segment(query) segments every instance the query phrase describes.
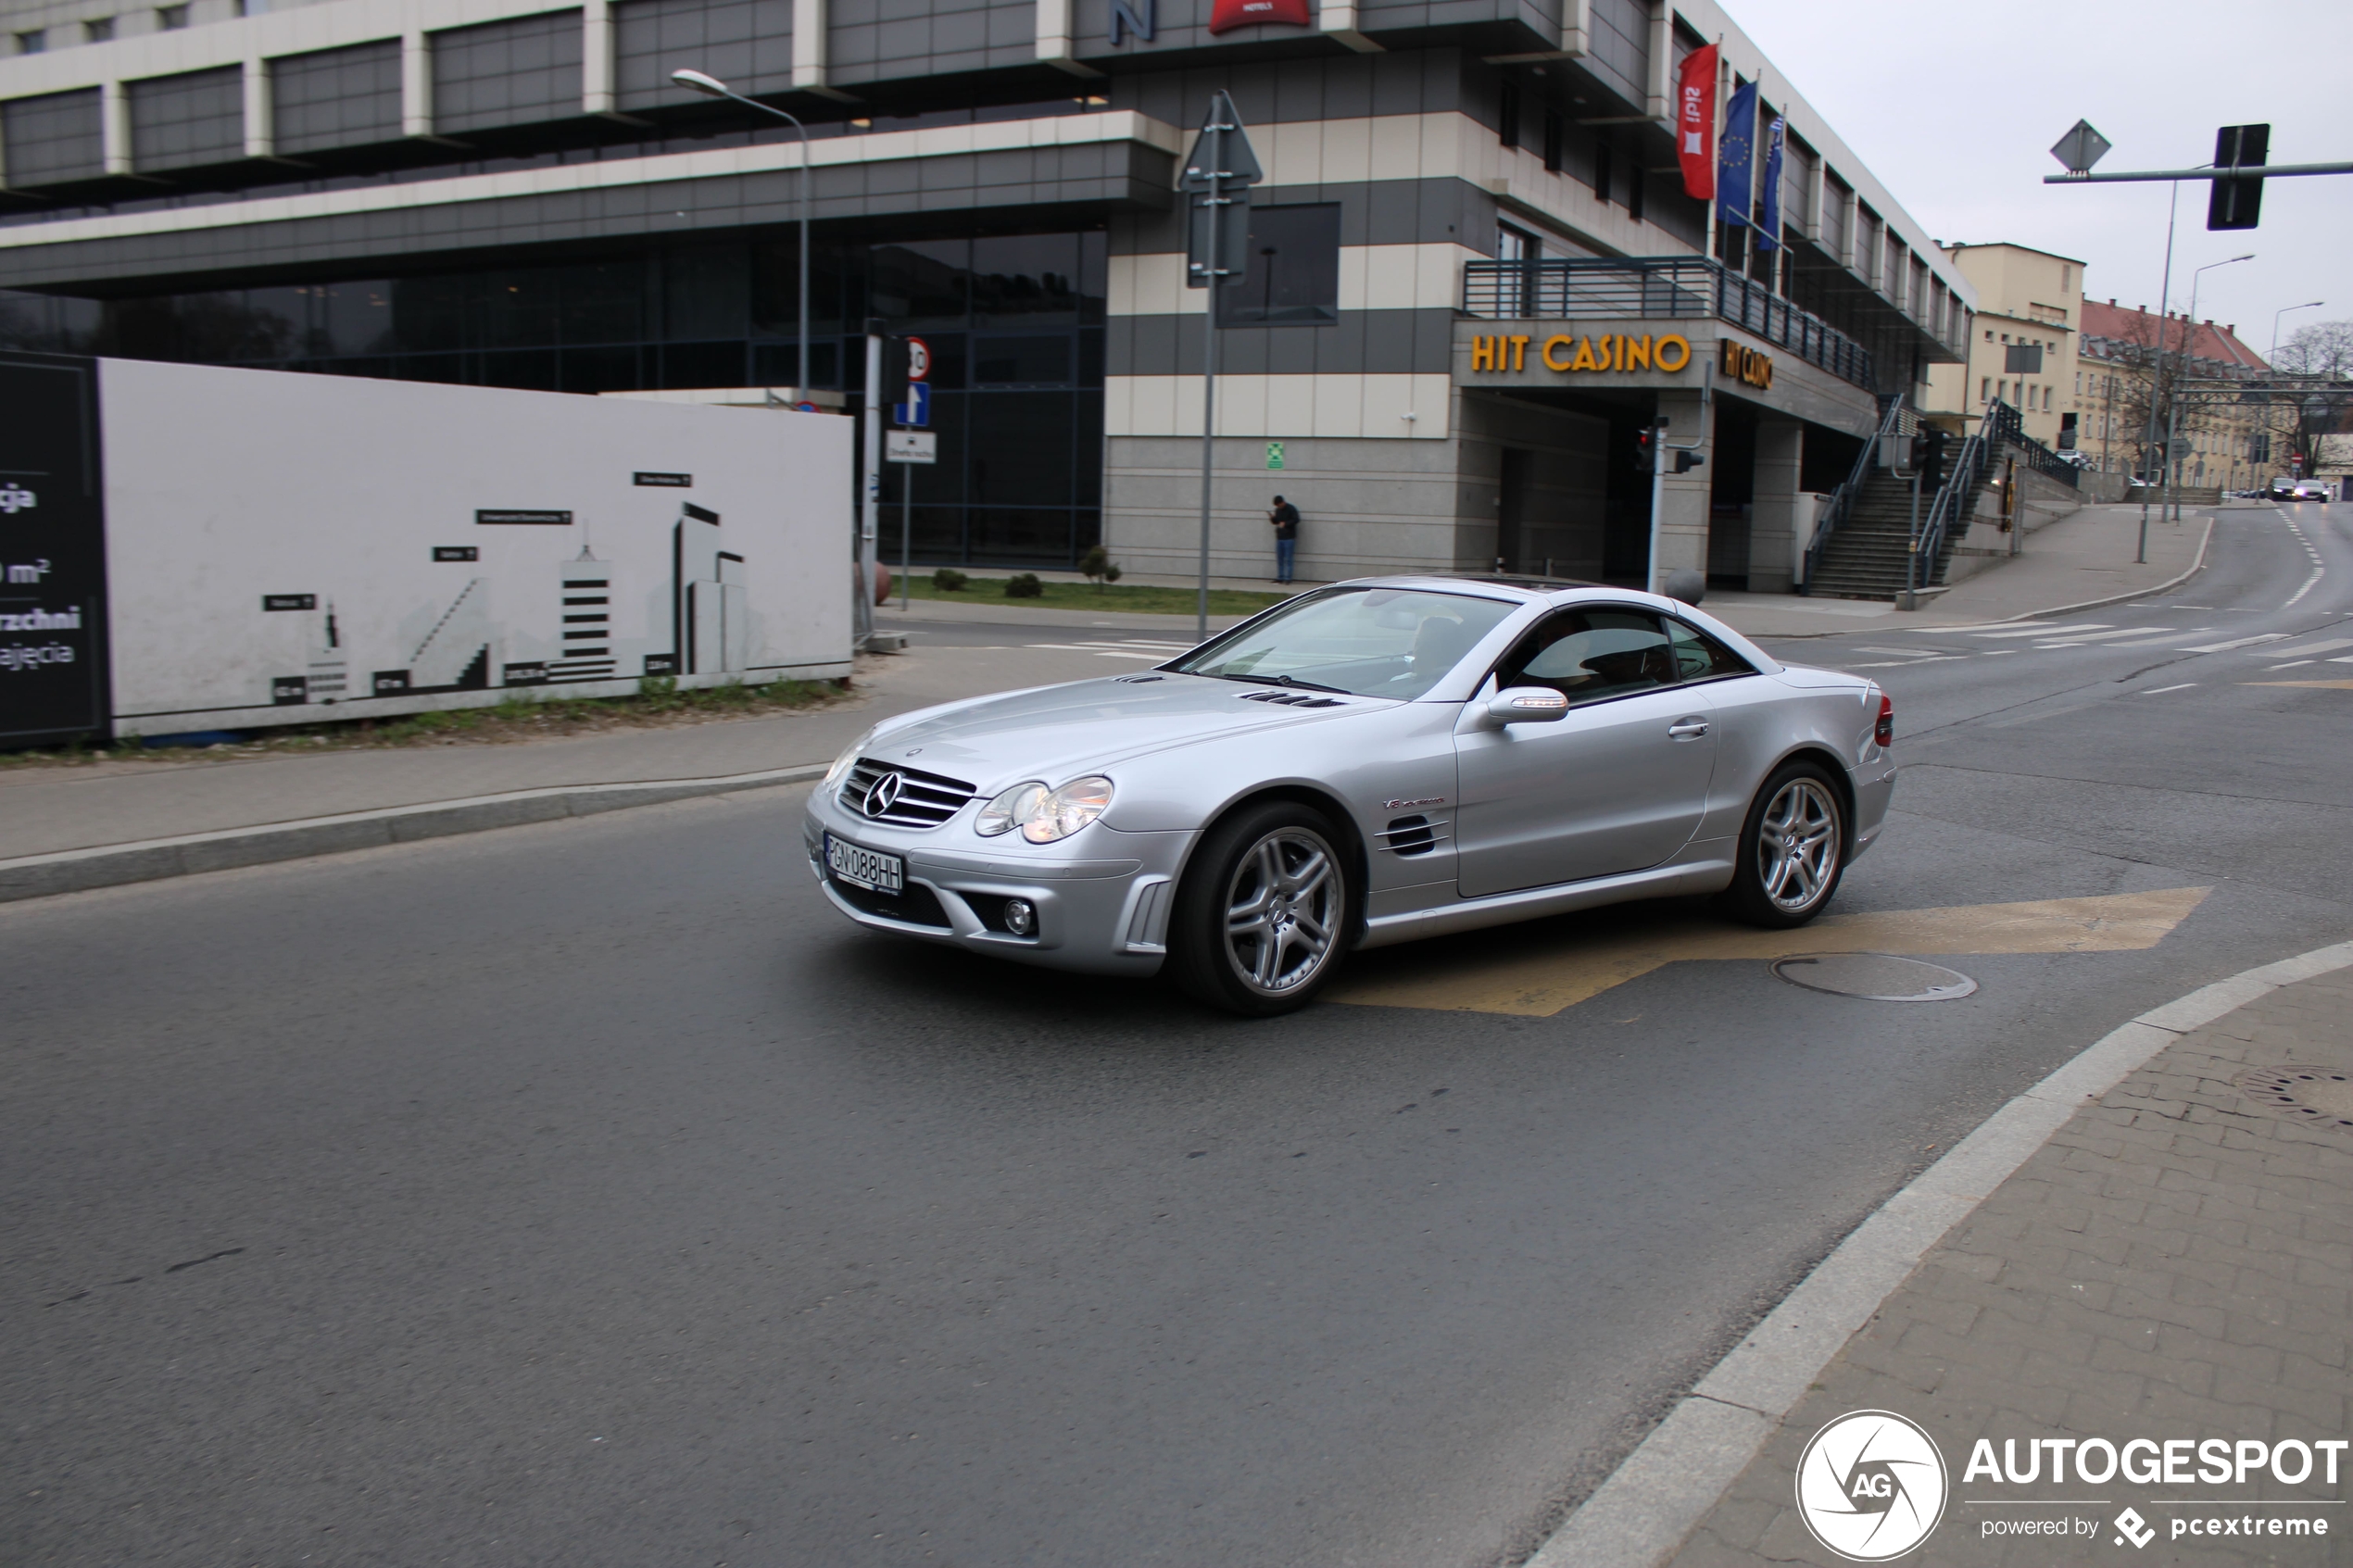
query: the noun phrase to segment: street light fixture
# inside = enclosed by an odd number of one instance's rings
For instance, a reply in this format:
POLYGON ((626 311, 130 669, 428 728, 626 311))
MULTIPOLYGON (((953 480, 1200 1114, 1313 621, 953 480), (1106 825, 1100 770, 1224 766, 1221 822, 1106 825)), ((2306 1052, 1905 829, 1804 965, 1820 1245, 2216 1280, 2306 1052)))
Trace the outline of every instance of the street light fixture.
POLYGON ((670 73, 673 83, 708 96, 727 99, 790 122, 799 135, 798 310, 799 329, 797 399, 808 401, 810 341, 809 323, 811 167, 809 143, 805 126, 792 114, 733 91, 725 83, 704 71, 683 68, 670 73))
POLYGON ((2181 383, 2186 373, 2186 361, 2193 345, 2196 320, 2196 301, 2200 276, 2204 271, 2256 258, 2252 252, 2193 269, 2193 282, 2181 348, 2176 357, 2172 395, 2168 399, 2169 407, 2167 446, 2172 521, 2181 521, 2179 495, 2183 461, 2178 446, 2181 383))
POLYGON ((2276 358, 2279 338, 2280 320, 2284 314, 2308 308, 2322 307, 2327 301, 2314 301, 2284 307, 2274 313, 2274 332, 2271 336, 2270 352, 2267 356, 2267 369, 2271 368, 2276 358))

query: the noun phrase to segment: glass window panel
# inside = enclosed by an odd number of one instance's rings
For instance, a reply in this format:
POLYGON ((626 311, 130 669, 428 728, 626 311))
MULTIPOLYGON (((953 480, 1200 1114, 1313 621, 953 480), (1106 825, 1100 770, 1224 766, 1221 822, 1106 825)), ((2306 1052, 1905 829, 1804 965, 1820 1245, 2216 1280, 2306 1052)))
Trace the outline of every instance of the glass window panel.
POLYGON ((392 284, 393 314, 397 338, 406 350, 453 351, 465 345, 465 307, 469 280, 457 274, 397 279, 392 284))
POLYGON ((553 347, 559 341, 560 306, 559 289, 553 269, 533 269, 488 273, 477 299, 478 319, 474 342, 486 348, 553 347))
POLYGON ((314 352, 334 356, 380 355, 400 347, 394 327, 391 286, 387 281, 375 280, 315 286, 311 289, 314 352))
POLYGON ((661 366, 660 384, 663 389, 709 388, 729 388, 748 386, 747 345, 739 341, 667 345, 660 349, 661 366))
POLYGON ((560 339, 564 345, 635 344, 646 336, 643 307, 645 268, 639 260, 575 265, 561 269, 560 283, 560 339))
POLYGON ((983 320, 1009 318, 1075 322, 1077 317, 1079 251, 1076 234, 1060 234, 983 237, 973 241, 972 307, 975 316, 983 320))
POLYGON ((478 382, 482 385, 548 391, 559 389, 558 353, 552 349, 492 351, 478 356, 478 382))
POLYGON ((1072 474, 1074 395, 1065 391, 969 394, 969 499, 976 505, 1065 506, 1074 501, 1072 474))
POLYGON ((975 385, 1068 385, 1072 379, 1072 339, 1067 333, 1013 336, 977 336, 975 341, 973 376, 975 385))
POLYGON ((1107 271, 1107 234, 1101 231, 1090 231, 1080 233, 1081 259, 1079 280, 1082 321, 1101 322, 1105 319, 1108 295, 1107 271))
POLYGON ((673 342, 746 336, 749 330, 749 256, 746 246, 733 245, 668 251, 662 257, 664 286, 664 336, 673 342))
MULTIPOLYGON (((771 386, 797 385, 799 364, 796 344, 757 344, 753 347, 753 381, 750 384, 771 386)), ((809 383, 812 388, 838 390, 841 385, 838 371, 840 344, 837 339, 825 338, 812 342, 810 358, 809 383)))
POLYGON ((930 325, 962 326, 967 318, 970 242, 959 239, 875 246, 871 252, 873 311, 899 330, 930 325))
POLYGON ((1240 284, 1218 290, 1222 325, 1314 325, 1337 321, 1340 207, 1335 203, 1252 208, 1248 272, 1240 284))
POLYGON ((584 394, 639 390, 642 386, 638 347, 632 345, 567 347, 561 351, 560 391, 584 394))
POLYGON ((1524 638, 1497 669, 1498 686, 1538 685, 1558 690, 1576 703, 1602 700, 1673 684, 1680 678, 1677 659, 1657 618, 1647 613, 1612 610, 1567 611, 1551 618, 1524 638))

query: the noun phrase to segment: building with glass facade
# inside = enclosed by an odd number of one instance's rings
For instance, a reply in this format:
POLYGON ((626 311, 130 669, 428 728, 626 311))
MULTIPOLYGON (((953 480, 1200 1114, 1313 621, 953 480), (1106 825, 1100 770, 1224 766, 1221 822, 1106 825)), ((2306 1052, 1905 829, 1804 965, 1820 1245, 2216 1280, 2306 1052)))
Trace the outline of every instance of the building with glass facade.
POLYGON ((1842 477, 1881 405, 1966 348, 1970 292, 1946 257, 1713 4, 1654 0, 1326 0, 1303 24, 1231 22, 1216 0, 322 0, 263 11, 257 0, 132 11, 104 0, 0 0, 19 51, 0 65, 0 342, 12 346, 584 393, 791 385, 799 358, 797 218, 804 152, 791 127, 675 88, 672 69, 701 69, 804 119, 813 217, 809 383, 860 400, 866 324, 930 343, 940 461, 915 480, 915 542, 924 561, 1065 567, 1101 541, 1132 571, 1189 569, 1196 546, 1203 291, 1188 289, 1178 161, 1216 88, 1234 95, 1266 173, 1252 195, 1249 274, 1221 295, 1214 571, 1268 576, 1267 497, 1279 489, 1305 511, 1300 574, 1492 567, 1641 578, 1649 561, 1653 491, 1639 437, 1658 420, 1710 461, 1664 487, 1659 563, 1780 588, 1796 497, 1842 477), (1684 56, 1720 36, 1723 94, 1750 80, 1786 130, 1782 245, 1768 251, 1683 193, 1667 118, 1684 56))

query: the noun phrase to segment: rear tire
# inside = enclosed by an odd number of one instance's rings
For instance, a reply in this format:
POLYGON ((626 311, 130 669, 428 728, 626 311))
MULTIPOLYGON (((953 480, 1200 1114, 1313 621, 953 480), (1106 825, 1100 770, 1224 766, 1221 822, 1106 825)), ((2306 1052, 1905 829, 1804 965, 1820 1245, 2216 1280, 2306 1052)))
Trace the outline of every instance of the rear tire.
POLYGON ((1841 879, 1849 836, 1841 790, 1826 767, 1799 759, 1783 765, 1769 776, 1752 803, 1738 845, 1734 878, 1723 897, 1730 912, 1744 922, 1769 929, 1788 929, 1806 924, 1830 904, 1841 879))
POLYGON ((1273 1017, 1305 1007, 1328 984, 1340 966, 1353 922, 1348 859, 1340 849, 1341 836, 1321 812, 1290 802, 1268 802, 1236 812, 1213 827, 1196 849, 1177 891, 1169 929, 1169 977, 1199 1001, 1247 1017, 1273 1017))

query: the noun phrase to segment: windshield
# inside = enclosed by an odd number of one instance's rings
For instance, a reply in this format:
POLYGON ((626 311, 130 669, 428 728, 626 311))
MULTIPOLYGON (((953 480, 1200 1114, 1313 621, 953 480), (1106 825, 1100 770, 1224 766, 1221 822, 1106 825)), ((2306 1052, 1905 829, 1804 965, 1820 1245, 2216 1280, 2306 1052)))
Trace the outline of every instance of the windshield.
POLYGON ((1355 695, 1414 700, 1425 694, 1488 633, 1520 608, 1512 602, 1436 591, 1378 587, 1337 590, 1300 598, 1234 637, 1175 662, 1171 669, 1200 675, 1278 685, 1311 686, 1355 695))

